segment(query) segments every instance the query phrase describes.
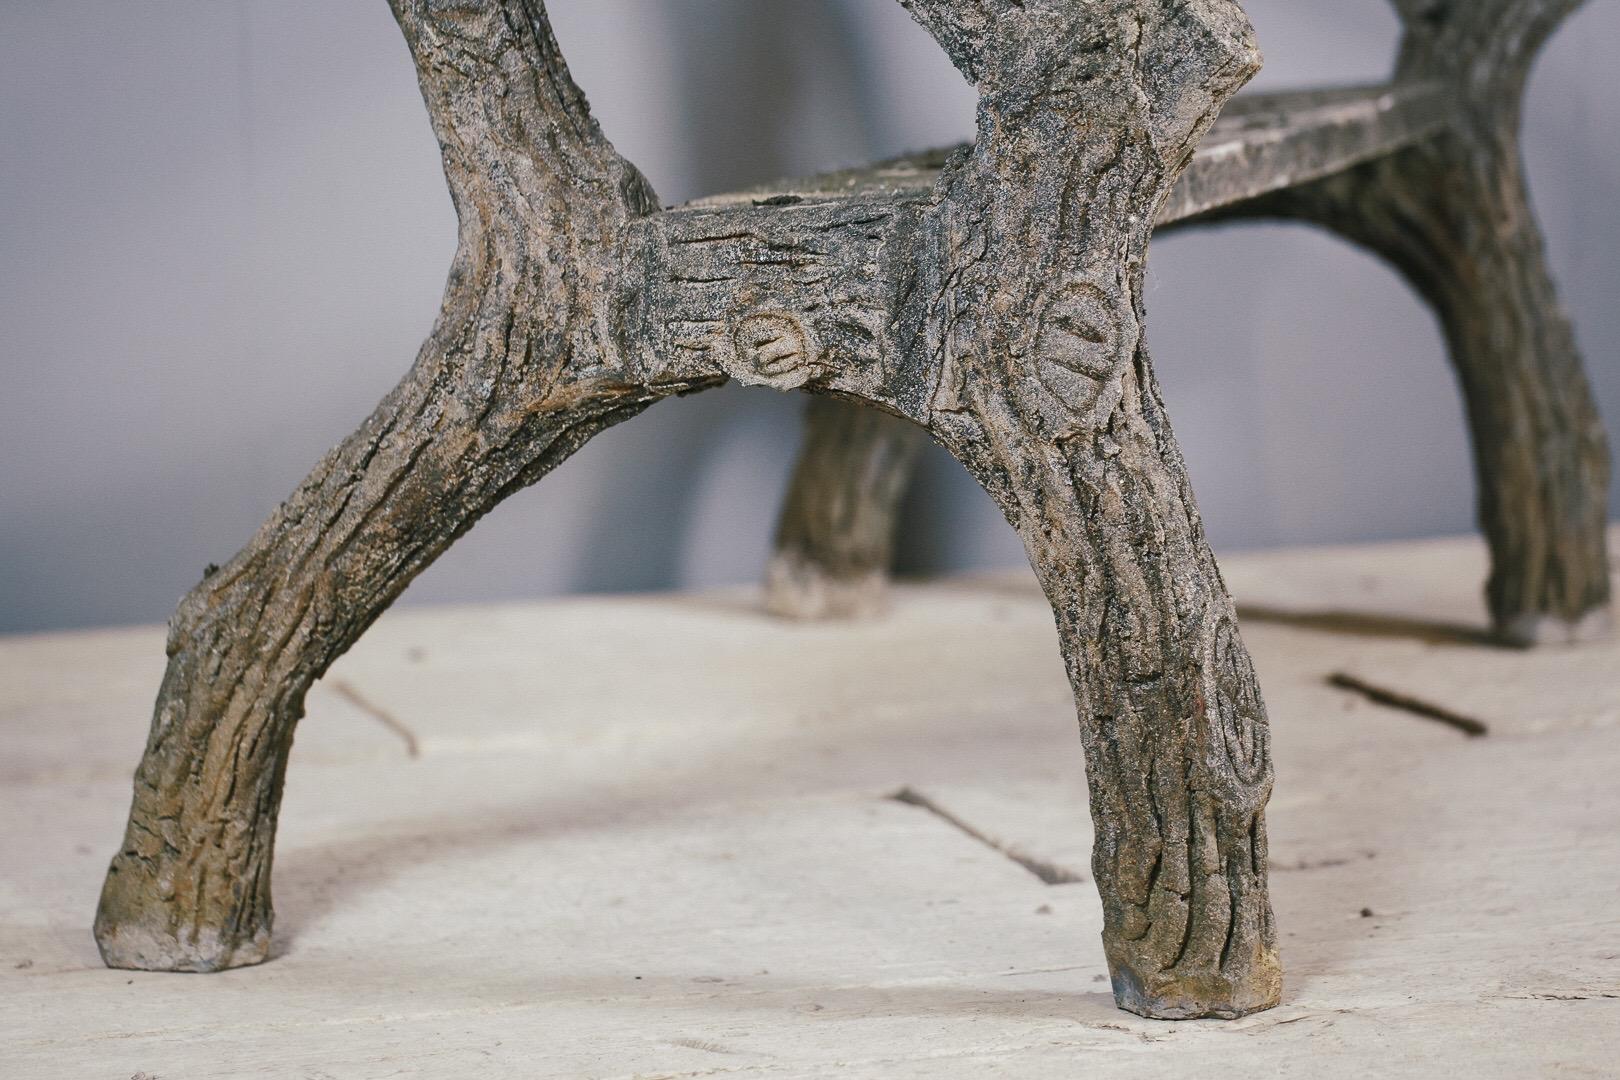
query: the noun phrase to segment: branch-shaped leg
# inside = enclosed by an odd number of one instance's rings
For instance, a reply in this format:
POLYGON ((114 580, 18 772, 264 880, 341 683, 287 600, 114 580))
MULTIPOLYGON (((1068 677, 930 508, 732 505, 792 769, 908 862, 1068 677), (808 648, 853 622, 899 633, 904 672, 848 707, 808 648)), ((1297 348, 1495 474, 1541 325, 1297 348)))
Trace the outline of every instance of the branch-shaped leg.
POLYGON ((1608 457, 1605 437, 1569 322, 1556 294, 1515 153, 1480 161, 1460 140, 1446 139, 1302 188, 1280 193, 1242 210, 1244 216, 1291 217, 1324 225, 1389 260, 1431 304, 1439 318, 1464 395, 1476 464, 1479 518, 1493 554, 1486 599, 1499 637, 1516 644, 1567 641, 1601 635, 1608 625, 1610 597, 1606 544, 1608 457))
POLYGON ((1276 1005, 1281 977, 1267 885, 1264 809, 1272 783, 1267 717, 1232 606, 1208 546, 1144 350, 1122 379, 1120 400, 1102 430, 1049 443, 1006 406, 1019 396, 1015 385, 975 393, 971 414, 941 420, 941 437, 1000 503, 1017 528, 1053 608, 1080 718, 1096 833, 1093 866, 1104 908, 1104 943, 1120 1007, 1155 1018, 1235 1017, 1276 1005))
POLYGON ((1476 464, 1479 518, 1493 555, 1486 597, 1499 638, 1518 645, 1579 640, 1604 634, 1610 622, 1610 583, 1606 552, 1609 458, 1606 439, 1571 327, 1557 293, 1524 180, 1517 127, 1524 80, 1536 50, 1579 0, 1484 0, 1476 5, 1399 0, 1410 27, 1402 62, 1402 77, 1452 82, 1461 111, 1443 136, 1338 175, 1262 197, 1198 220, 1280 217, 1319 223, 1382 257, 1401 272, 1436 311, 1464 395, 1476 464))
POLYGON ((261 961, 267 956, 271 926, 270 867, 284 769, 306 691, 422 569, 502 498, 538 479, 600 430, 669 394, 723 382, 719 373, 653 380, 631 374, 616 358, 602 300, 622 226, 653 200, 638 175, 601 140, 563 68, 538 0, 465 0, 455 5, 395 0, 396 13, 412 48, 460 217, 461 239, 439 320, 412 370, 358 431, 326 458, 229 564, 208 574, 171 620, 167 667, 135 789, 128 829, 106 879, 95 924, 96 939, 109 966, 204 972, 261 961))
POLYGON ((814 397, 807 411, 805 439, 777 528, 774 554, 767 573, 767 608, 775 614, 805 619, 859 616, 878 612, 885 606, 898 510, 925 433, 911 423, 844 399, 814 397))
MULTIPOLYGON (((470 324, 442 329, 414 371, 361 428, 326 459, 235 559, 211 574, 185 599, 171 624, 168 669, 161 688, 123 845, 110 867, 96 920, 96 939, 109 966, 158 970, 207 971, 257 962, 266 958, 271 926, 270 867, 284 769, 306 690, 423 568, 503 497, 536 480, 603 428, 638 412, 677 386, 649 388, 563 375, 522 408, 497 400, 487 413, 436 349, 489 322, 484 310, 470 324)), ((531 342, 521 330, 512 339, 515 365, 531 342)))
POLYGON ((1525 184, 1519 134, 1522 99, 1530 68, 1545 41, 1585 0, 1490 0, 1451 6, 1430 0, 1397 0, 1408 31, 1400 64, 1403 77, 1449 80, 1465 114, 1448 137, 1346 179, 1337 190, 1316 195, 1332 226, 1391 260, 1436 307, 1467 403, 1479 483, 1479 515, 1494 557, 1486 594, 1498 634, 1514 644, 1579 640, 1603 634, 1609 625, 1610 589, 1605 547, 1609 462, 1606 440, 1567 316, 1558 297, 1525 184), (1363 213, 1346 214, 1345 196, 1356 197, 1363 213), (1385 185, 1374 195, 1361 187, 1370 181, 1385 185))
POLYGON ((1190 487, 1143 350, 1108 430, 1063 444, 1063 457, 1073 481, 1073 500, 1051 503, 1053 529, 1025 527, 1026 543, 1053 604, 1076 698, 1088 706, 1082 724, 1098 836, 1092 864, 1105 902, 1104 943, 1121 1007, 1153 1017, 1236 1016, 1271 1007, 1280 998, 1281 974, 1268 895, 1264 810, 1272 785, 1268 723, 1254 670, 1239 636, 1235 613, 1201 529, 1190 487))
POLYGON ((1230 601, 1206 540, 1144 346, 1143 276, 1153 216, 1221 103, 1258 67, 1248 24, 1236 6, 1216 0, 1154 0, 1131 4, 1074 5, 1075 25, 1035 22, 1033 50, 982 54, 988 69, 1015 80, 1033 56, 1056 55, 1072 41, 1083 49, 1050 77, 1073 94, 987 96, 978 146, 944 173, 942 209, 931 222, 946 265, 943 282, 919 290, 938 297, 930 345, 943 360, 928 426, 983 484, 1020 534, 1054 612, 1080 720, 1096 831, 1093 866, 1104 907, 1104 945, 1121 1007, 1159 1018, 1237 1017, 1278 1003, 1281 979, 1267 885, 1264 809, 1272 784, 1267 718, 1230 601))

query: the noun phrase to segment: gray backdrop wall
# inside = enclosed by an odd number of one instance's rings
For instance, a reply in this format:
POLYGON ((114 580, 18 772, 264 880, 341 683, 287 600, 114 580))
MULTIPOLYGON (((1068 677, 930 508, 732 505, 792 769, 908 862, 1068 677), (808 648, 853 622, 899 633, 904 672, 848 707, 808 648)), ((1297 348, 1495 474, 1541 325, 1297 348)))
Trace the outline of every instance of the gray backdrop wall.
MULTIPOLYGON (((0 0, 0 631, 162 620, 208 562, 225 560, 329 446, 345 435, 408 366, 433 317, 453 244, 453 217, 409 60, 382 0, 0 0)), ((1216 548, 1414 536, 1472 529, 1472 490, 1461 409, 1433 321, 1390 271, 1345 244, 1297 226, 1255 226, 1165 239, 1152 253, 1151 343, 1216 548)), ((973 96, 894 0, 551 0, 557 32, 610 137, 648 173, 666 200, 969 137, 973 96)), ((654 589, 756 579, 797 438, 800 397, 730 389, 666 405, 600 438, 541 485, 510 500, 416 583, 406 602, 485 600, 583 590, 654 589)), ((1595 0, 1556 39, 1536 74, 1526 119, 1531 176, 1552 253, 1607 416, 1620 418, 1620 141, 1619 2, 1595 0)), ((1382 0, 1248 0, 1270 62, 1260 85, 1378 78, 1389 68, 1397 27, 1382 0)), ((910 502, 904 567, 919 572, 1019 563, 1023 553, 989 501, 943 453, 934 453, 910 502)))

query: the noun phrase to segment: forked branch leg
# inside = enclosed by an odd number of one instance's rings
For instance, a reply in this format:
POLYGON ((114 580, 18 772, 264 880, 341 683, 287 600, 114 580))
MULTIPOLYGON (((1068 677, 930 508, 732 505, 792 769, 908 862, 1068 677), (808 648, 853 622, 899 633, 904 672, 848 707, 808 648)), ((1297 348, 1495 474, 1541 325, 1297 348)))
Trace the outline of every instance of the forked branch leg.
POLYGON ((362 426, 320 464, 230 563, 208 575, 181 604, 170 624, 168 664, 136 782, 129 825, 103 886, 95 934, 108 965, 153 970, 207 971, 259 962, 267 956, 272 919, 270 869, 283 774, 306 692, 421 570, 501 499, 544 475, 598 431, 667 395, 723 382, 718 372, 656 379, 632 373, 615 351, 600 297, 624 226, 656 203, 642 179, 602 139, 566 73, 539 0, 485 0, 455 4, 392 0, 413 55, 460 220, 460 240, 440 317, 411 371, 362 426))
MULTIPOLYGON (((1604 634, 1612 618, 1606 553, 1608 449, 1568 318, 1559 301, 1525 185, 1517 132, 1526 77, 1541 45, 1583 0, 1394 0, 1406 26, 1398 79, 1443 86, 1455 111, 1444 131, 1393 156, 1311 184, 1279 191, 1177 225, 1274 215, 1324 224, 1390 260, 1435 308, 1463 389, 1476 460, 1479 520, 1491 547, 1492 570, 1486 596, 1499 638, 1514 644, 1578 641, 1604 634)), ((800 547, 790 565, 807 581, 830 575, 816 572, 820 551, 837 550, 837 540, 800 547)), ((828 492, 817 500, 790 498, 788 516, 816 521, 817 508, 838 503, 828 492)), ((845 454, 862 460, 879 445, 877 432, 851 432, 845 454)), ((836 536, 837 526, 822 509, 815 532, 836 536)), ((947 30, 968 27, 932 13, 924 19, 947 30)))
POLYGON ((1525 183, 1519 132, 1522 95, 1531 65, 1542 44, 1582 0, 1477 0, 1467 4, 1395 0, 1408 26, 1399 77, 1448 84, 1459 113, 1443 135, 1352 170, 1209 215, 1203 221, 1261 217, 1293 218, 1322 225, 1384 258, 1404 275, 1437 313, 1465 399, 1476 466, 1479 520, 1493 559, 1486 597, 1498 636, 1513 644, 1573 641, 1602 635, 1609 625, 1611 600, 1605 538, 1610 453, 1568 317, 1559 299, 1525 183))
POLYGON ((1278 193, 1219 215, 1224 218, 1283 217, 1318 223, 1380 255, 1405 276, 1437 313, 1464 396, 1475 458, 1479 521, 1491 548, 1492 568, 1486 594, 1496 632, 1505 642, 1524 645, 1587 639, 1607 632, 1611 603, 1606 541, 1609 458, 1606 439, 1568 318, 1559 300, 1525 188, 1515 139, 1492 145, 1448 137, 1321 181, 1278 193))
POLYGON ((1499 637, 1523 645, 1580 641, 1607 633, 1611 601, 1606 545, 1609 460, 1606 439, 1571 327, 1548 268, 1541 235, 1528 199, 1515 140, 1495 151, 1453 140, 1410 151, 1385 165, 1382 189, 1358 227, 1370 244, 1399 266, 1433 305, 1442 325, 1465 400, 1476 464, 1479 520, 1493 554, 1486 599, 1499 637))
POLYGON ((658 390, 562 380, 524 415, 505 411, 479 423, 464 401, 437 392, 420 367, 359 430, 322 463, 234 560, 211 574, 185 599, 171 623, 168 668, 156 704, 151 735, 139 769, 126 837, 110 867, 94 928, 108 965, 149 970, 207 971, 260 962, 267 956, 272 920, 270 869, 284 772, 306 691, 422 569, 499 500, 544 474, 605 426, 635 414, 663 394, 658 390))

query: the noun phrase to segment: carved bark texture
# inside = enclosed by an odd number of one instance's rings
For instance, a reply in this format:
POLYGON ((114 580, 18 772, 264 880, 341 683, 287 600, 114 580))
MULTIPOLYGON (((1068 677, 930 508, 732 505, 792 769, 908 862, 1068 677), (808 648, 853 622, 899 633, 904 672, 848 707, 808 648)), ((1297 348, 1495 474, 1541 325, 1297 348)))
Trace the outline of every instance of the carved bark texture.
MULTIPOLYGON (((111 966, 209 971, 265 959, 271 926, 270 857, 285 761, 306 690, 425 565, 502 497, 537 479, 597 431, 667 395, 738 381, 860 400, 929 430, 983 482, 1022 537, 1053 606, 1079 712, 1098 833, 1094 864, 1105 911, 1104 942, 1121 1006, 1153 1017, 1236 1016, 1276 1003, 1281 985, 1266 880, 1263 810, 1272 781, 1265 713, 1229 600, 1206 543, 1143 344, 1142 274, 1153 221, 1222 105, 1260 65, 1247 20, 1233 0, 903 0, 981 92, 978 141, 949 157, 930 184, 781 199, 716 201, 659 212, 643 179, 602 139, 556 50, 540 0, 394 0, 443 152, 462 232, 441 315, 414 368, 361 429, 327 458, 236 559, 207 577, 180 606, 125 840, 108 874, 95 932, 111 966)), ((893 468, 864 457, 860 490, 892 498, 893 468)), ((858 507, 841 517, 864 536, 858 555, 885 542, 858 507)))
MULTIPOLYGON (((1155 1017, 1238 1016, 1277 1003, 1281 982, 1266 881, 1263 809, 1272 783, 1266 717, 1229 600, 1210 554, 1152 373, 1144 341, 1143 272, 1155 213, 1223 100, 1259 68, 1242 14, 1229 4, 1084 6, 1064 25, 1034 24, 1030 54, 1061 56, 1068 41, 1080 50, 1045 78, 1059 93, 1029 95, 1027 79, 982 76, 980 139, 942 175, 943 203, 927 220, 939 271, 927 344, 941 362, 931 430, 984 485, 1020 534, 1052 605, 1078 707, 1097 835, 1092 863, 1105 908, 1104 942, 1120 1006, 1155 1017), (1160 78, 1197 92, 1153 93, 1160 78)), ((957 56, 970 76, 985 61, 957 56)))
POLYGON ((1514 644, 1578 641, 1607 633, 1611 598, 1605 543, 1609 462, 1606 440, 1568 318, 1558 298, 1525 186, 1519 144, 1520 103, 1529 69, 1544 39, 1582 0, 1400 5, 1411 29, 1401 58, 1400 77, 1456 86, 1453 120, 1439 136, 1317 182, 1278 191, 1210 218, 1263 217, 1294 218, 1322 225, 1384 257, 1432 305, 1444 331, 1467 407, 1478 479, 1479 518, 1494 555, 1486 596, 1499 637, 1514 644))
MULTIPOLYGON (((1330 91, 1244 96, 1229 107, 1158 217, 1163 228, 1263 217, 1293 218, 1325 226, 1381 255, 1405 275, 1440 318, 1467 405, 1475 456, 1480 520, 1494 556, 1486 594, 1498 637, 1515 644, 1580 640, 1605 634, 1611 618, 1605 535, 1609 459, 1605 439, 1568 319, 1557 297, 1524 184, 1518 141, 1520 107, 1527 73, 1543 41, 1582 0, 1495 0, 1467 4, 1397 0, 1408 29, 1395 81, 1386 86, 1330 91)), ((926 158, 821 179, 820 184, 910 183, 930 172, 926 158)), ((866 441, 865 453, 881 454, 881 435, 835 415, 819 414, 810 419, 866 441)), ((795 586, 814 593, 815 550, 837 550, 832 541, 797 555, 795 586)), ((826 438, 808 436, 800 473, 827 473, 832 465, 807 459, 827 452, 826 438)), ((886 565, 851 568, 845 563, 840 572, 859 575, 874 589, 886 565)), ((814 512, 793 489, 783 516, 802 519, 814 512)), ((826 490, 817 494, 822 506, 861 497, 854 489, 842 500, 826 490)), ((862 447, 843 445, 839 460, 862 457, 862 447)), ((864 521, 896 503, 867 507, 864 521)))
POLYGON ((538 479, 600 430, 666 395, 704 386, 704 381, 650 381, 623 368, 605 315, 625 224, 654 203, 640 176, 603 141, 568 76, 541 14, 520 4, 451 6, 399 0, 394 9, 412 47, 460 221, 460 238, 440 316, 411 370, 359 429, 321 463, 233 560, 207 573, 170 620, 168 669, 160 689, 123 846, 112 862, 96 916, 96 939, 109 966, 205 972, 264 960, 271 931, 270 867, 283 772, 306 691, 424 567, 504 496, 538 479))

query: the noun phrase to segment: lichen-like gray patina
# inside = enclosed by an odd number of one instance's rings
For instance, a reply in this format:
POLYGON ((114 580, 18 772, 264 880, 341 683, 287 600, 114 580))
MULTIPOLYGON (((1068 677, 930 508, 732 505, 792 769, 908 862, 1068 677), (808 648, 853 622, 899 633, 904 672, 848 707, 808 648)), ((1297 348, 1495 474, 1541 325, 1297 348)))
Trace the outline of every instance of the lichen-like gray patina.
MULTIPOLYGON (((1480 518, 1494 561, 1486 594, 1498 637, 1519 645, 1588 639, 1608 630, 1610 605, 1605 529, 1609 461, 1605 439, 1567 317, 1559 303, 1527 196, 1518 146, 1520 107, 1529 68, 1546 37, 1584 0, 1394 0, 1407 31, 1393 81, 1377 86, 1239 97, 1224 113, 1159 215, 1161 228, 1259 218, 1288 218, 1320 224, 1380 255, 1404 274, 1440 317, 1465 397, 1476 463, 1480 518)), ((803 618, 855 614, 881 606, 899 502, 921 432, 915 426, 873 415, 858 421, 856 405, 832 401, 810 412, 807 438, 781 520, 769 580, 771 609, 803 618)), ((818 193, 871 186, 928 187, 938 160, 915 158, 774 190, 818 193)))
POLYGON ((1225 102, 1260 66, 1249 22, 1234 0, 902 0, 981 92, 978 136, 914 184, 869 177, 776 198, 725 200, 662 211, 646 181, 602 136, 559 55, 541 0, 393 0, 441 147, 461 230, 441 313, 413 368, 355 433, 327 456, 236 557, 208 575, 179 606, 125 839, 109 870, 95 925, 104 960, 116 967, 203 972, 262 961, 270 948, 272 844, 288 753, 307 690, 423 568, 501 499, 540 478, 599 431, 663 398, 737 381, 864 401, 932 432, 985 485, 1020 533, 1052 604, 1077 704, 1097 828, 1094 868, 1105 911, 1104 945, 1121 1006, 1153 1017, 1239 1016, 1277 1003, 1281 977, 1266 886, 1265 806, 1272 782, 1266 715, 1229 599, 1208 549, 1144 345, 1143 269, 1156 216, 1219 206, 1226 178, 1280 184, 1284 163, 1373 154, 1385 130, 1423 130, 1434 102, 1420 95, 1310 103, 1332 122, 1301 136, 1283 117, 1244 115, 1229 129, 1240 150, 1206 152, 1201 181, 1172 191, 1225 102))

